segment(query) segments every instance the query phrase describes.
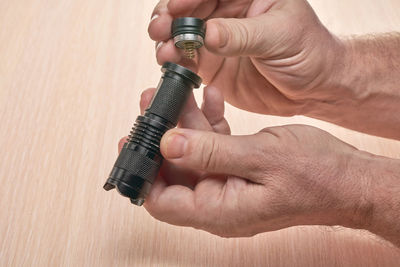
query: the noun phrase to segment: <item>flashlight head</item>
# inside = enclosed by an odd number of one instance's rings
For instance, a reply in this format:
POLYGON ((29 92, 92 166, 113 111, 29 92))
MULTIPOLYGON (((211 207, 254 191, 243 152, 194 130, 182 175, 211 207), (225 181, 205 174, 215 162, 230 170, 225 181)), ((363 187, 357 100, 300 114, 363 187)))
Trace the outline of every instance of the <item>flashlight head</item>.
POLYGON ((160 152, 160 142, 162 137, 167 130, 176 126, 183 108, 194 88, 198 88, 201 84, 201 78, 190 70, 176 64, 167 62, 162 67, 163 76, 150 104, 143 115, 137 117, 136 121, 127 142, 123 147, 103 188, 108 191, 114 188, 122 195, 129 198, 133 204, 141 206, 149 192, 152 185, 158 174, 161 167, 163 158, 160 152))

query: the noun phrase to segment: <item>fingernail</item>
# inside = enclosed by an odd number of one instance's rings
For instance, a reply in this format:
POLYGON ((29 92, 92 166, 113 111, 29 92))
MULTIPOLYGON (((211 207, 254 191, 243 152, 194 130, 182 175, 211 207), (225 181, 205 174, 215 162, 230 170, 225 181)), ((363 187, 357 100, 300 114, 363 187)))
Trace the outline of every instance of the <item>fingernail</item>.
POLYGON ((161 41, 160 42, 156 44, 156 53, 159 49, 164 43, 165 42, 161 41))
POLYGON ((160 16, 157 14, 155 14, 152 16, 150 21, 152 21, 158 18, 160 16))
POLYGON ((187 140, 183 135, 177 134, 173 134, 167 138, 167 149, 166 154, 167 158, 172 159, 182 158, 186 149, 187 140))

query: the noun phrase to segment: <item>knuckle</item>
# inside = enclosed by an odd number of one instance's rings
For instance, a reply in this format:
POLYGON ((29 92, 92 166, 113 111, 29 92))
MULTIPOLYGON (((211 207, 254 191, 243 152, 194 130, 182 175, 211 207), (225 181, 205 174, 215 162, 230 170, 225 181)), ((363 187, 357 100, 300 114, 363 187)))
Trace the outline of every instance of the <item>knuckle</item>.
POLYGON ((200 148, 200 167, 205 170, 211 170, 215 169, 218 164, 218 144, 216 140, 215 136, 210 136, 206 135, 206 136, 201 137, 201 140, 199 140, 200 148))
POLYGON ((238 48, 238 53, 243 54, 248 47, 249 47, 250 35, 249 29, 244 23, 239 20, 238 21, 238 22, 235 26, 236 29, 239 34, 233 36, 237 36, 239 39, 237 40, 238 48))

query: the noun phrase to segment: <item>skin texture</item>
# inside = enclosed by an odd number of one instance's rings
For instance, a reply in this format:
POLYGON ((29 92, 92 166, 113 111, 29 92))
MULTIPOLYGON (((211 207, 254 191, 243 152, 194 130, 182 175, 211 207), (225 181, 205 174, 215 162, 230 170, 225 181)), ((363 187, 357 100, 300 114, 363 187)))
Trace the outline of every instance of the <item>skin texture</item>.
MULTIPOLYGON (((291 125, 263 129, 257 134, 245 136, 231 136, 229 126, 224 117, 224 98, 237 107, 254 112, 286 116, 301 114, 333 122, 346 127, 373 134, 400 139, 400 119, 396 111, 400 103, 400 92, 396 78, 400 73, 398 45, 400 37, 395 34, 377 37, 373 40, 366 38, 340 40, 329 32, 320 22, 308 3, 302 0, 259 1, 241 0, 222 1, 212 0, 162 0, 155 9, 149 27, 149 34, 157 43, 157 62, 173 61, 199 71, 206 84, 202 108, 198 108, 193 95, 186 106, 178 128, 167 132, 161 140, 161 152, 166 160, 144 206, 154 218, 173 224, 193 227, 226 237, 250 236, 267 231, 271 231, 297 225, 338 225, 369 230, 400 246, 400 198, 400 162, 360 151, 317 128, 301 125, 291 125), (185 61, 170 39, 170 27, 173 17, 190 16, 207 18, 206 48, 201 48, 195 62, 185 61)), ((142 112, 151 100, 155 89, 148 89, 142 94, 141 107, 142 112)), ((126 139, 120 141, 120 147, 126 139)))
MULTIPOLYGON (((162 139, 161 151, 166 160, 145 204, 146 209, 157 219, 176 225, 195 227, 225 237, 251 236, 260 233, 297 225, 317 224, 324 225, 343 225, 354 226, 361 225, 370 206, 358 206, 363 195, 365 185, 347 174, 348 163, 353 160, 356 149, 340 141, 328 133, 313 127, 301 125, 267 128, 254 135, 244 136, 229 136, 229 126, 223 116, 224 104, 221 93, 216 88, 206 87, 202 109, 198 108, 192 97, 187 105, 180 123, 182 128, 169 131, 162 139), (345 216, 339 219, 338 213, 345 216), (345 190, 350 187, 354 190, 345 190)), ((155 90, 149 89, 142 94, 141 107, 142 113, 149 103, 155 90)), ((126 139, 122 139, 119 146, 121 148, 126 139)))
POLYGON ((159 16, 150 22, 149 29, 150 37, 156 41, 165 41, 163 45, 158 45, 157 59, 160 64, 170 61, 186 64, 179 50, 175 48, 170 36, 170 25, 174 17, 185 16, 198 16, 202 18, 208 18, 205 42, 207 48, 200 49, 197 64, 200 76, 204 79, 204 83, 219 88, 228 102, 242 109, 259 113, 289 116, 302 113, 305 104, 312 97, 311 90, 316 97, 322 98, 322 94, 320 89, 325 81, 324 76, 331 72, 330 67, 337 51, 341 49, 341 43, 331 35, 321 23, 306 1, 245 1, 241 0, 225 1, 190 1, 176 0, 166 1, 162 0, 153 12, 159 16), (252 88, 252 94, 248 93, 248 88, 252 88))
POLYGON ((386 34, 363 36, 346 40, 344 42, 346 50, 338 77, 332 91, 333 93, 338 92, 340 97, 334 100, 320 101, 314 102, 308 109, 307 116, 322 119, 355 130, 388 138, 400 140, 400 116, 398 111, 400 100, 400 88, 399 84, 400 70, 400 33, 390 33, 386 34))
POLYGON ((216 87, 223 92, 226 101, 239 108, 258 113, 283 116, 304 115, 328 121, 348 128, 367 133, 400 140, 400 117, 397 112, 400 95, 397 78, 400 74, 400 34, 396 33, 350 39, 339 39, 328 31, 321 23, 309 4, 304 0, 232 0, 228 1, 208 0, 161 0, 153 12, 156 17, 149 24, 149 36, 158 43, 157 60, 161 64, 167 61, 177 62, 198 70, 205 83, 216 87), (207 19, 207 29, 205 41, 206 48, 200 49, 196 64, 183 59, 181 51, 175 48, 170 36, 170 26, 173 19, 181 16, 195 16, 207 19), (379 110, 380 116, 370 116, 379 110))
MULTIPOLYGON (((400 229, 398 223, 400 196, 399 184, 400 178, 400 161, 377 156, 361 151, 339 140, 328 133, 317 128, 303 125, 292 125, 262 129, 258 134, 246 136, 231 136, 229 126, 223 115, 224 111, 223 95, 214 87, 205 87, 202 108, 198 108, 192 94, 181 118, 179 128, 168 131, 162 138, 161 151, 165 159, 160 172, 144 205, 152 216, 162 221, 175 225, 195 227, 223 237, 244 237, 297 225, 341 225, 346 227, 369 230, 398 245, 400 229)), ((150 102, 156 89, 152 88, 144 91, 140 103, 142 114, 150 102)), ((126 141, 126 137, 119 142, 119 151, 126 141)))

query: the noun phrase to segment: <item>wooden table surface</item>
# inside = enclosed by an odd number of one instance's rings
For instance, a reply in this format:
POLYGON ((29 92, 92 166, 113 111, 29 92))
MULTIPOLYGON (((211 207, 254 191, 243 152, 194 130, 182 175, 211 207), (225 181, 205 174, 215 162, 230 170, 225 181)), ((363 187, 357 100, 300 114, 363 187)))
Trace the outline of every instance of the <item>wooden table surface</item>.
MULTIPOLYGON (((147 26, 155 0, 11 0, 0 0, 0 262, 0 266, 353 266, 400 266, 400 251, 366 232, 337 228, 315 227, 298 227, 242 239, 223 239, 198 230, 172 226, 155 220, 144 209, 132 205, 114 191, 107 192, 101 189, 117 156, 117 140, 128 133, 139 111, 138 104, 141 91, 146 88, 156 86, 160 76, 159 66, 155 62, 154 44, 147 35, 147 26)), ((400 30, 400 0, 312 0, 311 4, 329 29, 338 34, 354 34, 400 30)), ((302 117, 286 118, 256 115, 241 111, 227 105, 227 116, 234 134, 254 133, 263 127, 291 123, 302 123, 317 126, 362 149, 381 155, 400 158, 400 142, 364 135, 326 123, 302 117)), ((201 90, 196 96, 201 99, 201 90)))

